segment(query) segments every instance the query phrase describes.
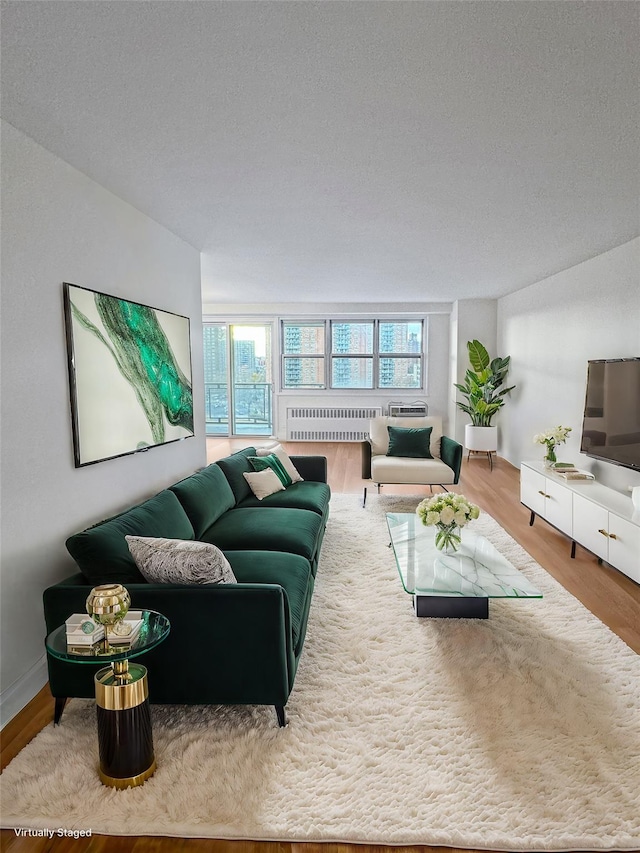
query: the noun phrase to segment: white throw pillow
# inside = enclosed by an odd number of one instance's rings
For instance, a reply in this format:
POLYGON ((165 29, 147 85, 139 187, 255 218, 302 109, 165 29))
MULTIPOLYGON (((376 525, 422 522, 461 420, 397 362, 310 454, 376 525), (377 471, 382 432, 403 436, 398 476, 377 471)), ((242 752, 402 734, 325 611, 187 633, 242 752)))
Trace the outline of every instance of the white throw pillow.
POLYGON ((244 472, 243 475, 250 487, 255 497, 261 500, 270 495, 285 489, 283 484, 273 469, 269 468, 258 472, 244 472))
POLYGON ((303 481, 303 479, 295 467, 290 458, 280 443, 273 443, 273 444, 257 448, 256 453, 257 456, 265 456, 271 454, 275 454, 278 458, 289 475, 293 483, 303 481))
POLYGON ((189 540, 131 536, 125 537, 130 551, 143 577, 150 583, 203 584, 235 583, 236 579, 229 563, 222 551, 212 544, 189 540))

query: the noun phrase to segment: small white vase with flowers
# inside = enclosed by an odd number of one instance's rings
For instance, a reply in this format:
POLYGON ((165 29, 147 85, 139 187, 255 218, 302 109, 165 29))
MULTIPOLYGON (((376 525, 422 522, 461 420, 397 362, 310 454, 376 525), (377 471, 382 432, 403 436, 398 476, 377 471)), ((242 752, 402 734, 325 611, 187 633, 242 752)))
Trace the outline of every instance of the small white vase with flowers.
POLYGON ((571 427, 558 426, 543 433, 536 434, 533 439, 534 443, 546 446, 546 452, 544 458, 544 463, 546 467, 552 467, 557 461, 555 449, 558 445, 565 443, 572 429, 571 427))

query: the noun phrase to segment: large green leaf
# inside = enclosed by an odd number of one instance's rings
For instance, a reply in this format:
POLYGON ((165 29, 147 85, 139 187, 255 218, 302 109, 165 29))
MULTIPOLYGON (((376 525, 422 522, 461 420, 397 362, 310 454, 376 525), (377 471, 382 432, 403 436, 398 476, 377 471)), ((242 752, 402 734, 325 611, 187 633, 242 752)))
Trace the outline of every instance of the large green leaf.
POLYGON ((479 374, 489 366, 490 362, 490 358, 486 349, 482 343, 475 339, 467 342, 469 360, 475 372, 479 374))
POLYGON ((490 367, 491 372, 494 373, 504 372, 506 373, 509 367, 510 360, 510 356, 508 356, 503 359, 499 357, 494 358, 491 362, 490 367))
POLYGON ((471 408, 467 405, 463 403, 459 402, 457 402, 457 406, 463 411, 467 414, 473 419, 474 415, 474 413, 471 408))

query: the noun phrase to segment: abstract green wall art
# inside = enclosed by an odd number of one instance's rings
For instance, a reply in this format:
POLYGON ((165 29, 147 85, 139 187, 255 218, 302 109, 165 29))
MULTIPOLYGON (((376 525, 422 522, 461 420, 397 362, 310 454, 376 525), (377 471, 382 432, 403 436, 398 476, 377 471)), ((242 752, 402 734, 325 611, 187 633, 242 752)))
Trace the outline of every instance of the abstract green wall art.
POLYGON ((64 295, 75 465, 79 467, 189 437, 194 435, 190 333, 189 318, 65 282, 64 295))

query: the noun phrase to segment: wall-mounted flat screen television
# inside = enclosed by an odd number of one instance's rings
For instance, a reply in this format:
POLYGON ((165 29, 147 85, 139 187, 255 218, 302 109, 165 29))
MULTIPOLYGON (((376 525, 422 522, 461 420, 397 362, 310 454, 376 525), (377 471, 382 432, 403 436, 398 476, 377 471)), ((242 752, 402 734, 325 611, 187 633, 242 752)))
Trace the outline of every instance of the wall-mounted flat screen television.
POLYGON ((591 457, 634 469, 640 471, 640 357, 618 359, 594 360, 588 361, 586 394, 581 445, 581 450, 591 457))
POLYGON ((189 318, 65 282, 64 296, 75 463, 77 467, 136 452, 194 435, 190 333, 189 318))

